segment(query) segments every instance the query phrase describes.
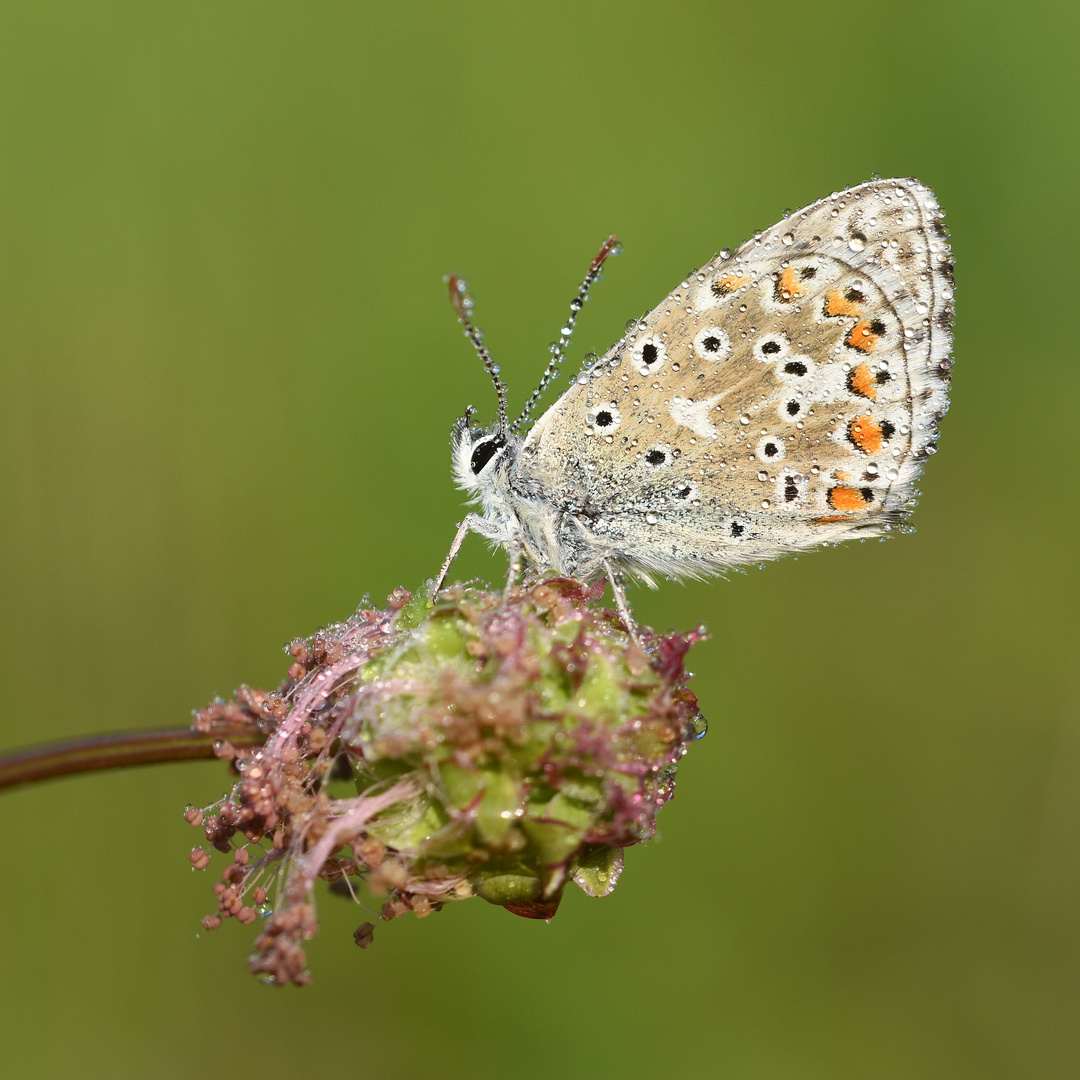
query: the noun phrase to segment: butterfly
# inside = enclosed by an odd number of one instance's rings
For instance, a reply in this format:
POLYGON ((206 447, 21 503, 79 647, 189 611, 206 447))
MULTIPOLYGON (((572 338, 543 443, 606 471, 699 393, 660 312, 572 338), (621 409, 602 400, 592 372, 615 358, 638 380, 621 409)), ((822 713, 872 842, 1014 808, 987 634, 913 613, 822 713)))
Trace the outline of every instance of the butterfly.
POLYGON ((694 578, 816 547, 905 529, 924 462, 936 451, 939 421, 948 407, 954 304, 953 264, 942 212, 931 190, 914 179, 876 179, 813 203, 731 251, 724 250, 685 280, 601 357, 592 359, 562 396, 527 428, 538 400, 559 370, 579 311, 618 240, 611 236, 592 261, 542 379, 517 419, 509 420, 506 388, 471 318, 473 303, 462 278, 447 278, 458 317, 494 382, 499 404, 495 422, 474 428, 472 407, 452 430, 452 461, 455 480, 479 508, 463 520, 435 585, 437 592, 465 536, 472 531, 509 550, 513 576, 523 557, 532 567, 584 580, 610 579, 623 621, 634 626, 625 595, 624 575, 654 585, 657 578, 694 578))

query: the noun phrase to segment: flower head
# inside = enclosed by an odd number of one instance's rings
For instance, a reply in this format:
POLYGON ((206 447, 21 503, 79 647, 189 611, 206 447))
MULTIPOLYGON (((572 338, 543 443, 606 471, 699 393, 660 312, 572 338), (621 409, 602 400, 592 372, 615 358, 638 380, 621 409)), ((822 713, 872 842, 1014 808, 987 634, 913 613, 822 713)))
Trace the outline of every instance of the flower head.
MULTIPOLYGON (((203 811, 189 809, 188 820, 203 827, 212 846, 233 856, 217 887, 218 913, 203 921, 211 929, 230 916, 246 924, 267 915, 250 967, 273 984, 308 981, 302 942, 316 931, 312 887, 320 876, 355 896, 358 885, 387 898, 380 913, 385 920, 410 911, 421 917, 451 901, 475 895, 524 917, 551 919, 569 881, 595 897, 610 893, 622 869, 622 849, 655 835, 655 814, 673 794, 676 763, 704 728, 682 659, 700 633, 659 635, 643 628, 636 642, 613 612, 594 606, 603 589, 550 577, 506 595, 468 586, 446 590, 433 605, 428 596, 397 589, 384 610, 361 610, 348 620, 292 645, 289 678, 275 694, 240 688, 233 703, 217 702, 196 714, 196 725, 207 731, 241 723, 265 732, 265 744, 248 752, 221 745, 239 778, 227 800, 203 811)), ((357 944, 369 945, 373 927, 367 922, 355 931, 357 944)), ((196 847, 191 862, 200 869, 209 863, 208 852, 196 847)))

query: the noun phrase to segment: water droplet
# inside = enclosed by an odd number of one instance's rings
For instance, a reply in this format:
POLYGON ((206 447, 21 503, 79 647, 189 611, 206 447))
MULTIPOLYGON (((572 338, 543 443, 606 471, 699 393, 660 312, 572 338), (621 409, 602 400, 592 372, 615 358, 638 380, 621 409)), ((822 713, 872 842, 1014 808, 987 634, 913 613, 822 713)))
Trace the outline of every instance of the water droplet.
POLYGON ((749 425, 751 417, 747 414, 742 414, 739 418, 740 424, 745 426, 749 425))
POLYGON ((657 524, 659 520, 658 515, 654 513, 650 512, 645 515, 646 523, 653 525, 657 524))
POLYGON ((771 506, 770 500, 762 500, 761 505, 762 509, 767 509, 771 506))
POLYGON ((692 733, 689 738, 694 742, 705 738, 705 735, 708 730, 708 720, 705 719, 705 713, 698 713, 690 718, 690 730, 692 733))
POLYGON ((859 252, 863 251, 866 245, 866 238, 862 233, 854 232, 848 240, 848 245, 851 251, 855 252, 859 252))
POLYGON ((790 246, 794 241, 794 237, 792 233, 788 232, 782 236, 782 244, 790 246))

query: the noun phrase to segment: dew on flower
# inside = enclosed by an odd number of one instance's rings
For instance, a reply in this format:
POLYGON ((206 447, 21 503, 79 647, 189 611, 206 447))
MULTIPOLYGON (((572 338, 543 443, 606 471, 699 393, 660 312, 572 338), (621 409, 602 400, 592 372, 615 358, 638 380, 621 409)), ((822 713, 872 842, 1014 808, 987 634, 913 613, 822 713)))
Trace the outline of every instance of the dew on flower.
MULTIPOLYGON (((233 702, 216 701, 196 714, 196 727, 208 733, 245 724, 266 736, 262 746, 219 752, 237 778, 232 791, 211 808, 187 808, 186 820, 201 827, 210 848, 232 856, 214 887, 218 910, 202 922, 209 931, 231 918, 245 926, 263 920, 248 967, 270 985, 309 982, 303 943, 316 933, 315 884, 320 878, 346 898, 375 897, 383 920, 433 914, 448 903, 478 896, 523 918, 552 919, 569 882, 595 897, 608 895, 622 873, 622 851, 655 835, 655 815, 674 792, 676 764, 705 729, 682 659, 701 633, 658 635, 640 626, 634 639, 615 612, 595 605, 604 588, 550 576, 509 595, 466 586, 447 589, 433 605, 426 595, 395 590, 385 610, 368 609, 289 647, 289 677, 273 694, 241 686, 233 702)), ((375 924, 366 921, 353 933, 357 946, 369 947, 375 924)), ((201 846, 191 854, 191 866, 202 870, 212 858, 201 846)))

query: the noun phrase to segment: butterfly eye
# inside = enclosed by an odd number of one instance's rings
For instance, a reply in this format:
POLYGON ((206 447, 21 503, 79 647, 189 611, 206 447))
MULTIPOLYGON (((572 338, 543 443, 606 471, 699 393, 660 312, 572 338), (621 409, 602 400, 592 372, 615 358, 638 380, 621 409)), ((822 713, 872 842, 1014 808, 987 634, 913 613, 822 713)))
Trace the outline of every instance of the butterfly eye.
POLYGON ((470 463, 470 468, 474 475, 479 475, 499 449, 505 446, 505 438, 499 435, 474 445, 470 463))

